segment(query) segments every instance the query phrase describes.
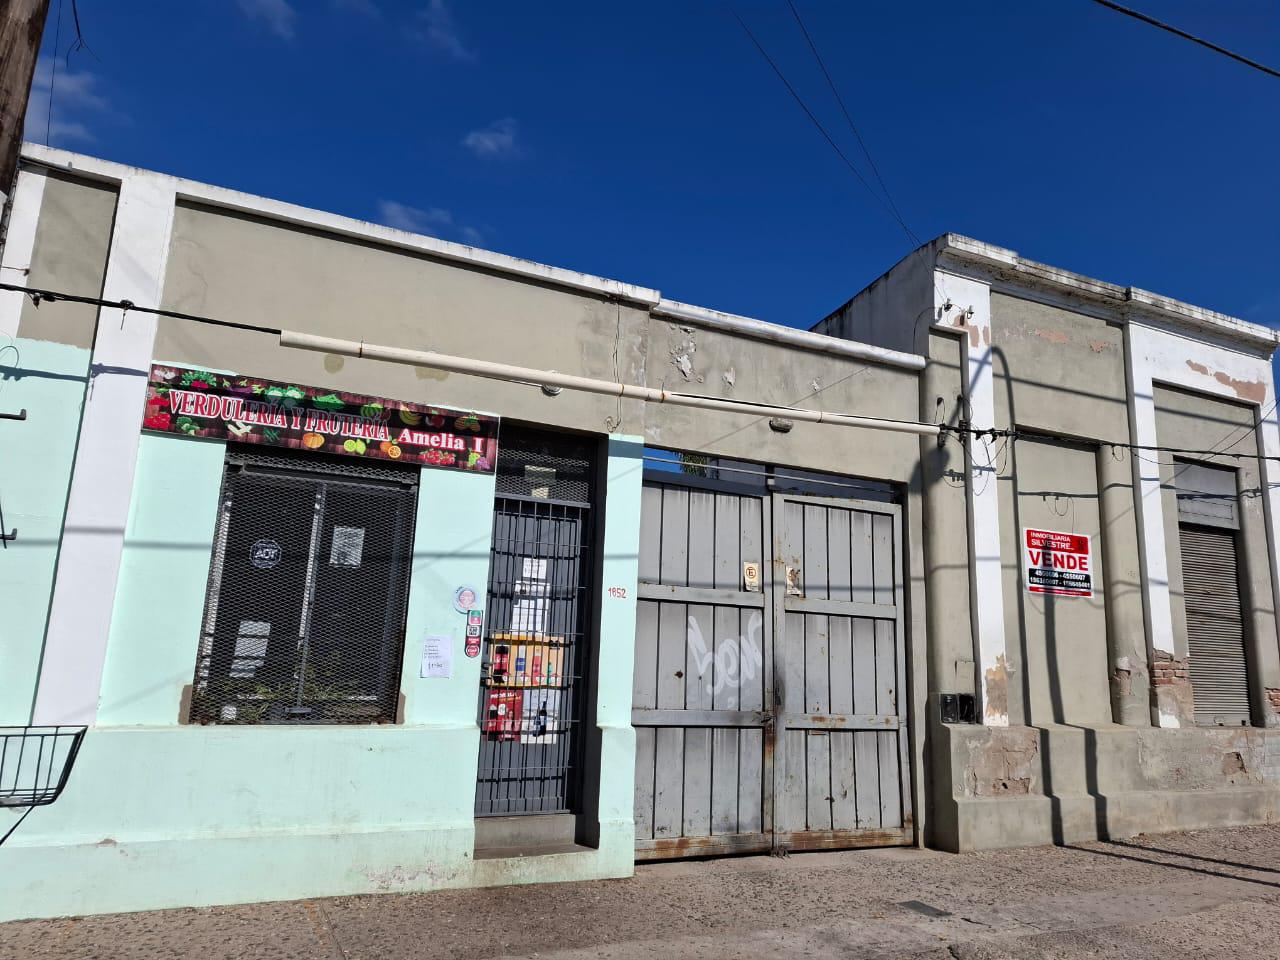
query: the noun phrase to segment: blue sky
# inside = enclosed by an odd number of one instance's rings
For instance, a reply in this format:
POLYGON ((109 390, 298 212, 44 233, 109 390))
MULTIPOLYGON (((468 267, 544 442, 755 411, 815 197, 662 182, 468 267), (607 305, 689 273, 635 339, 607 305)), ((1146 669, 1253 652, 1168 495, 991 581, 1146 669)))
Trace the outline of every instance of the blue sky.
MULTIPOLYGON (((808 326, 890 267, 910 249, 903 232, 814 130, 732 18, 736 8, 852 157, 861 157, 784 1, 617 3, 414 0, 79 0, 90 52, 72 51, 71 1, 52 0, 52 18, 63 17, 51 120, 48 105, 57 28, 49 23, 26 132, 31 139, 180 175, 657 288, 669 297, 791 325, 808 326)), ((1088 2, 850 3, 796 1, 908 225, 921 238, 957 231, 1069 269, 1162 293, 1258 322, 1280 324, 1280 81, 1088 2)), ((1271 65, 1280 67, 1280 7, 1269 0, 1132 0, 1141 9, 1271 65)))

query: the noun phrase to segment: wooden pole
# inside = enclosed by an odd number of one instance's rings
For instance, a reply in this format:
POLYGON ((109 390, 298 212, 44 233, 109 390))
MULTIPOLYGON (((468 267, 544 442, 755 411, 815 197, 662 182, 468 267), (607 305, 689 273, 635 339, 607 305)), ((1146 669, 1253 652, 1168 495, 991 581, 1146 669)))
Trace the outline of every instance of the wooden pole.
POLYGON ((0 204, 6 205, 16 179, 25 115, 50 0, 5 0, 0 17, 0 204))

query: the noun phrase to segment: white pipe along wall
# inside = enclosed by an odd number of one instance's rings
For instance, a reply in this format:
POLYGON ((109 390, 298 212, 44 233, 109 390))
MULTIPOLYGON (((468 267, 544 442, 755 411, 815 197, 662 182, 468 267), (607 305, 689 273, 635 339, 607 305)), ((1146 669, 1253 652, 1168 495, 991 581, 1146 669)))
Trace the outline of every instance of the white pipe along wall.
POLYGON ((937 436, 941 428, 935 424, 854 416, 801 408, 744 402, 684 394, 649 387, 595 379, 426 351, 376 345, 284 330, 279 335, 280 346, 421 366, 493 379, 528 383, 532 385, 562 388, 652 402, 770 417, 784 417, 791 420, 910 433, 927 436, 937 436))

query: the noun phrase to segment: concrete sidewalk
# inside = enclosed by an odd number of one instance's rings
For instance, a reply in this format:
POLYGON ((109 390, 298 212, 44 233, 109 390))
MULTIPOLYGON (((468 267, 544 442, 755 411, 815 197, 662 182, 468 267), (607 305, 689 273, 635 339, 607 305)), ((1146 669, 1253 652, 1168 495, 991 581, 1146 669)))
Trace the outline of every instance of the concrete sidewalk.
POLYGON ((435 958, 686 958, 835 957, 1008 958, 1280 958, 1280 825, 1151 837, 1130 841, 961 855, 909 850, 857 851, 645 865, 630 880, 350 898, 0 924, 0 958, 315 958, 319 960, 431 960, 435 958))

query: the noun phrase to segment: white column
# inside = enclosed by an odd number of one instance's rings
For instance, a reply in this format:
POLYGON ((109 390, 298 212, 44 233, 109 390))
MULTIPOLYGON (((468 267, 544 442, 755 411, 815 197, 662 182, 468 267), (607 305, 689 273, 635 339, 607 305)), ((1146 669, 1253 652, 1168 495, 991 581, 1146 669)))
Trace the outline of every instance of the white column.
MULTIPOLYGON (((0 269, 0 281, 17 284, 27 285, 46 179, 44 171, 38 168, 21 169, 18 175, 0 269)), ((0 340, 16 338, 25 296, 20 293, 0 290, 0 340)))
MULTIPOLYGON (((968 483, 972 512, 975 609, 981 679, 980 708, 984 725, 1008 726, 1008 685, 1002 575, 998 486, 994 465, 982 456, 982 442, 974 441, 974 456, 968 483), (1006 686, 999 692, 988 688, 994 683, 1006 686)), ((995 426, 990 290, 989 283, 935 271, 935 315, 941 325, 965 330, 967 338, 967 388, 970 424, 976 430, 990 429, 995 426), (948 300, 953 306, 943 309, 948 300)))
MULTIPOLYGON (((143 409, 156 330, 155 316, 104 308, 99 315, 78 448, 70 490, 34 714, 36 724, 92 724, 95 719, 126 524, 131 499, 143 409)), ((153 306, 160 301, 174 213, 174 180, 156 174, 135 174, 122 180, 104 283, 103 298, 153 306)))
MULTIPOLYGON (((1155 451, 1132 456, 1139 506, 1136 517, 1141 547, 1140 552, 1142 578, 1152 650, 1175 656, 1159 460, 1155 451)), ((1131 322, 1125 325, 1127 376, 1129 380, 1131 442, 1140 446, 1158 447, 1154 390, 1153 369, 1168 367, 1159 360, 1164 334, 1131 322)), ((1177 725, 1176 719, 1161 717, 1161 725, 1177 725)), ((1164 368, 1166 376, 1173 372, 1164 368)))

